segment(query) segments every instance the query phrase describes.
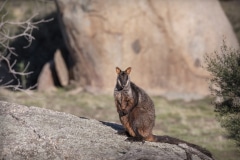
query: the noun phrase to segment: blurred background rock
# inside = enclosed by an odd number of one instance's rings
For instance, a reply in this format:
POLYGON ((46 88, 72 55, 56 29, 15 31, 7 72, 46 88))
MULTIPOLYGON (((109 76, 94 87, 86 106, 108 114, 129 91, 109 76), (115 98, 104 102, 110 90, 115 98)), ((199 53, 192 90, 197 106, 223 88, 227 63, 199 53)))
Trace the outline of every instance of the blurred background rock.
MULTIPOLYGON (((67 67, 69 79, 68 85, 64 85, 64 87, 73 88, 81 87, 88 91, 98 93, 111 93, 115 82, 114 66, 126 67, 133 66, 132 80, 150 93, 156 95, 162 95, 170 99, 199 99, 209 94, 207 81, 208 73, 202 69, 202 58, 204 54, 214 51, 219 49, 223 39, 225 36, 227 44, 235 48, 239 47, 235 35, 240 39, 239 22, 240 18, 239 11, 239 1, 235 0, 227 1, 220 1, 215 0, 207 1, 153 1, 119 1, 115 2, 109 1, 98 3, 98 1, 80 1, 70 0, 68 1, 56 0, 56 5, 54 0, 18 1, 8 0, 6 5, 0 14, 4 14, 8 10, 8 18, 14 21, 24 20, 37 13, 36 21, 40 19, 47 19, 54 18, 51 22, 39 24, 37 29, 32 32, 35 39, 29 48, 22 48, 28 43, 23 37, 18 39, 11 43, 18 55, 10 58, 11 63, 17 60, 16 70, 20 71, 29 63, 28 71, 33 71, 32 75, 16 77, 21 81, 22 88, 27 88, 38 83, 39 76, 45 64, 51 62, 57 49, 59 49, 67 67), (222 9, 223 8, 233 27, 229 23, 222 9)), ((63 86, 59 81, 59 77, 61 70, 56 70, 53 65, 50 77, 54 83, 47 83, 58 87, 63 86)), ((13 33, 18 32, 18 28, 12 28, 13 33)), ((39 82, 42 87, 44 83, 39 82)))

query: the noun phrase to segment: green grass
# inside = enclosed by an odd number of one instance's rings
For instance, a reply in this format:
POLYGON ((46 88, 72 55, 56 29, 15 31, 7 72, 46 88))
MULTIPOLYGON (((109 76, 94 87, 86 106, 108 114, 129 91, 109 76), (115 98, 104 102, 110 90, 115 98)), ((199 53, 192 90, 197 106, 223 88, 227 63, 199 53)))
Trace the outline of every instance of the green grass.
MULTIPOLYGON (((213 106, 211 104, 212 99, 208 98, 196 101, 186 102, 180 100, 172 101, 168 101, 161 97, 152 97, 155 104, 156 112, 156 122, 154 130, 154 134, 161 135, 167 135, 175 137, 197 144, 210 150, 217 160, 235 160, 239 159, 240 155, 239 149, 235 145, 234 141, 227 139, 225 130, 221 128, 219 123, 216 119, 213 106)), ((80 117, 85 117, 105 121, 120 123, 118 117, 114 103, 113 96, 111 95, 95 95, 83 92, 76 94, 60 89, 55 92, 49 93, 44 93, 32 92, 28 95, 21 92, 12 92, 4 90, 0 90, 0 100, 3 100, 29 106, 36 106, 69 113, 73 114, 80 117)))

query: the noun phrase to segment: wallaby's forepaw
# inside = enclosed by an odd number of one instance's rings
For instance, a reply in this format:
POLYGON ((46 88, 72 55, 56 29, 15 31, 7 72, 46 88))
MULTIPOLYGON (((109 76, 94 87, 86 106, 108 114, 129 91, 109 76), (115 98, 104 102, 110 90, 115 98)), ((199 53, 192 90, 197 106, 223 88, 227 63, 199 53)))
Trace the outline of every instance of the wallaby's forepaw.
POLYGON ((121 130, 117 132, 117 134, 122 135, 127 135, 127 131, 123 130, 121 130))
POLYGON ((128 114, 128 111, 124 110, 122 111, 117 112, 119 113, 120 117, 124 116, 128 114))
POLYGON ((121 130, 117 132, 117 134, 122 135, 127 135, 125 136, 130 137, 130 135, 127 131, 123 130, 121 130))
POLYGON ((132 142, 130 143, 135 142, 142 142, 144 145, 145 142, 142 138, 138 137, 129 137, 124 141, 132 142))

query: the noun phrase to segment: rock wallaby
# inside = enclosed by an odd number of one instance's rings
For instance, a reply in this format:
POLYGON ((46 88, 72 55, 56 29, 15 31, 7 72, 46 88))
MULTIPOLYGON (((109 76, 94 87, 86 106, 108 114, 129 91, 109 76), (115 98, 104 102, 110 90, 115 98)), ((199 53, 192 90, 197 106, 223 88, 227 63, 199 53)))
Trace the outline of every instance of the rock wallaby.
POLYGON ((129 67, 124 71, 117 67, 116 68, 117 78, 116 85, 114 91, 114 95, 115 103, 120 120, 127 133, 130 137, 126 140, 135 141, 141 141, 160 142, 174 144, 179 145, 177 144, 183 143, 194 148, 211 157, 212 157, 211 153, 205 149, 201 147, 194 144, 189 143, 179 139, 167 136, 156 136, 152 134, 152 132, 155 122, 155 112, 154 103, 145 91, 130 81, 130 77, 129 75, 131 71, 131 67, 129 67))

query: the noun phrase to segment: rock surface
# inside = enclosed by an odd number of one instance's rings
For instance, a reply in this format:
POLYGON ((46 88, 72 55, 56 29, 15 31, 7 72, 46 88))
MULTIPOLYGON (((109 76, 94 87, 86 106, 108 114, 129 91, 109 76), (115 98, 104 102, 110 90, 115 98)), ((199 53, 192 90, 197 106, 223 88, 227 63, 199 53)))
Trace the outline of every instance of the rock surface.
POLYGON ((30 107, 4 102, 0 102, 0 159, 8 160, 35 159, 43 160, 46 159, 97 159, 150 159, 164 160, 168 159, 181 160, 189 159, 197 160, 202 159, 207 160, 211 160, 211 158, 192 148, 187 146, 184 144, 174 145, 163 143, 154 143, 146 142, 143 144, 140 142, 134 142, 132 143, 124 141, 127 137, 116 134, 118 130, 122 130, 122 126, 117 124, 106 122, 101 122, 91 119, 81 118, 68 114, 35 107, 30 107))
POLYGON ((38 78, 37 85, 38 83, 37 87, 38 91, 45 92, 47 92, 56 90, 56 88, 54 82, 53 70, 52 67, 53 69, 53 64, 54 62, 52 61, 47 63, 43 66, 43 67, 38 78))
POLYGON ((60 50, 57 50, 55 53, 53 60, 50 61, 45 64, 42 69, 39 75, 37 84, 38 83, 37 87, 38 91, 47 92, 56 90, 56 86, 60 86, 58 85, 65 87, 68 85, 69 81, 69 79, 67 67, 63 58, 60 50))
POLYGON ((60 50, 58 50, 55 52, 54 59, 55 69, 60 83, 62 87, 63 86, 64 87, 68 85, 69 81, 69 75, 67 67, 65 63, 64 58, 63 58, 60 50))
POLYGON ((133 68, 132 75, 132 79, 136 84, 145 89, 150 93, 162 94, 170 97, 187 96, 197 97, 209 94, 208 85, 206 79, 209 75, 201 67, 204 54, 211 53, 220 48, 224 36, 226 37, 227 45, 237 48, 238 42, 230 24, 217 0, 185 0, 184 2, 176 0, 119 0, 115 1, 111 0, 98 1, 84 0, 56 0, 62 25, 61 27, 69 50, 74 62, 71 72, 74 79, 83 87, 90 86, 94 89, 100 88, 99 90, 104 92, 111 91, 115 83, 115 67, 118 66, 123 69, 129 66, 133 68))

